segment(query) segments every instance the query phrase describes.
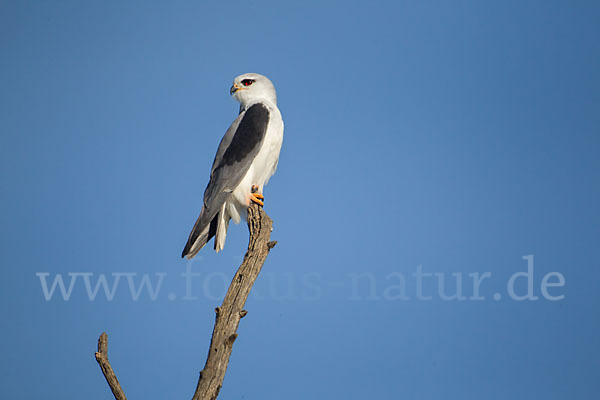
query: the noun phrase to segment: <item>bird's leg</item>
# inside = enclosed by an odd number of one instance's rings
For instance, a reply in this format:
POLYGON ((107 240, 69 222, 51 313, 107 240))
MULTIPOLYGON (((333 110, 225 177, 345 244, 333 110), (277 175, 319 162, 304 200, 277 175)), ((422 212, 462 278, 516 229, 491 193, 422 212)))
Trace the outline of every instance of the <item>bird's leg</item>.
POLYGON ((261 206, 264 206, 264 196, 260 193, 259 192, 259 186, 255 185, 254 184, 251 188, 250 200, 255 203, 261 206))

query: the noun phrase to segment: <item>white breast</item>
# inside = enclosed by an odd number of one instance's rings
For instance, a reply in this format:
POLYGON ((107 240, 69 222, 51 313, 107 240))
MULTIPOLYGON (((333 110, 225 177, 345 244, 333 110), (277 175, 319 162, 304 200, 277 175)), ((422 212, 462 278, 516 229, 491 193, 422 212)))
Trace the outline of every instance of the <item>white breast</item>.
POLYGON ((230 209, 230 213, 234 222, 238 223, 240 219, 239 216, 245 216, 252 187, 256 184, 262 194, 264 187, 275 172, 278 162, 280 151, 282 144, 284 126, 280 112, 276 106, 268 105, 271 111, 266 134, 262 146, 246 174, 237 188, 233 192, 234 203, 230 204, 236 209, 230 209))

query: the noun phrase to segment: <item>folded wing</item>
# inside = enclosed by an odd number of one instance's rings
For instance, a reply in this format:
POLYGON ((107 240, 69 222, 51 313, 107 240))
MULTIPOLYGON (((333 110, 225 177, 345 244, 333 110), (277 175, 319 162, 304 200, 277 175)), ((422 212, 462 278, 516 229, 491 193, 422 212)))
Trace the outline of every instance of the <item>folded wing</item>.
POLYGON ((181 256, 190 259, 196 255, 200 250, 217 232, 219 213, 223 212, 225 203, 230 199, 232 193, 244 177, 259 151, 264 141, 270 117, 269 107, 261 103, 256 103, 240 113, 225 134, 219 146, 212 166, 210 180, 205 191, 202 210, 189 236, 189 237, 181 256))

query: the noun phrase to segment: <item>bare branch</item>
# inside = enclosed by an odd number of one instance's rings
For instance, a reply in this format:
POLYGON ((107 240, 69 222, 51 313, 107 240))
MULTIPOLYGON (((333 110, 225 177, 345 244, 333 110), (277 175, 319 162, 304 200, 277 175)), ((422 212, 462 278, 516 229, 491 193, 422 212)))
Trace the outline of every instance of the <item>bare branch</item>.
POLYGON ((253 285, 259 274, 269 252, 276 245, 275 241, 269 241, 272 228, 272 221, 260 207, 254 204, 248 208, 248 225, 250 233, 248 248, 243 261, 232 281, 221 306, 215 309, 216 313, 216 319, 208 355, 204 369, 200 372, 200 376, 193 400, 213 400, 217 398, 222 385, 234 342, 237 337, 237 330, 240 320, 248 313, 243 308, 253 285))
POLYGON ((104 331, 100 336, 98 342, 98 350, 95 354, 95 357, 110 388, 116 400, 126 400, 126 397, 110 364, 108 358, 108 342, 107 335, 104 331))
MULTIPOLYGON (((247 315, 247 311, 243 309, 251 289, 260 272, 269 252, 275 245, 276 241, 269 241, 272 228, 272 221, 258 205, 254 204, 248 208, 248 224, 250 235, 248 248, 243 261, 232 281, 221 306, 215 309, 216 319, 206 364, 201 372, 193 400, 215 400, 222 385, 234 343, 238 336, 237 331, 240 319, 247 315)), ((107 349, 107 333, 102 333, 98 341, 98 350, 95 354, 96 359, 116 400, 127 400, 125 395, 108 360, 107 349)))

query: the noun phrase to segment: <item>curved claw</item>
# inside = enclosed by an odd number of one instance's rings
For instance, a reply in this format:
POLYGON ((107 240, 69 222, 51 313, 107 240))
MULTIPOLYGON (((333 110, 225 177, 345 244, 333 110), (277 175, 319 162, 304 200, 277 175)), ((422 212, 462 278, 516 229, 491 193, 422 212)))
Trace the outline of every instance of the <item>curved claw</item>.
POLYGON ((253 202, 261 206, 264 206, 264 202, 262 201, 264 198, 265 197, 261 194, 257 193, 251 193, 250 198, 251 202, 253 202))

